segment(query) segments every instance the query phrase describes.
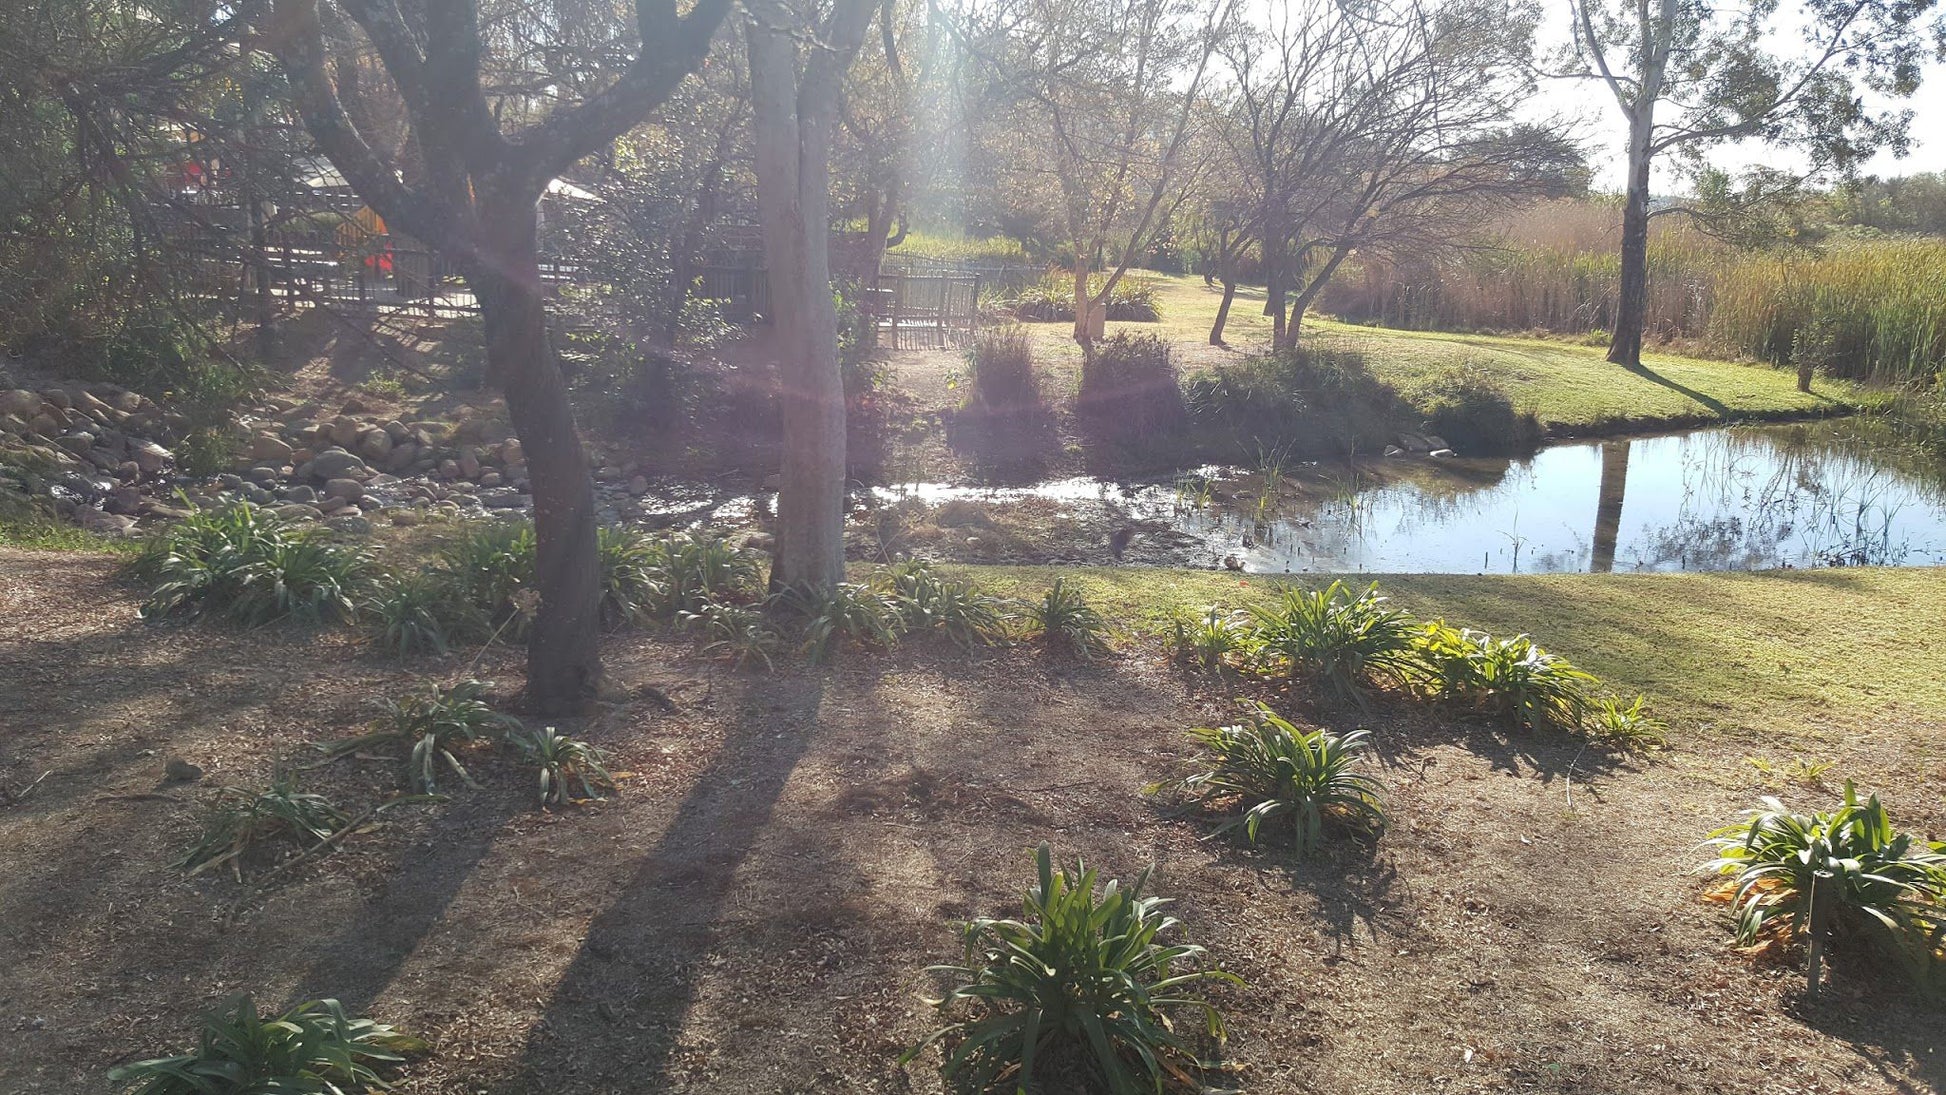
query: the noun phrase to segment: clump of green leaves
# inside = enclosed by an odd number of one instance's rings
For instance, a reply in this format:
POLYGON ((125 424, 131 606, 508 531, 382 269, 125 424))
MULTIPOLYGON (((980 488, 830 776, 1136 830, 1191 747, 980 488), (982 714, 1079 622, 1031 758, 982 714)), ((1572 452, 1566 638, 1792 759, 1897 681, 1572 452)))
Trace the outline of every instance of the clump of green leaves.
POLYGON ((1340 580, 1321 590, 1289 590, 1275 607, 1253 607, 1255 649, 1260 659, 1270 659, 1292 674, 1308 677, 1331 690, 1336 695, 1364 706, 1370 686, 1382 680, 1405 681, 1413 670, 1413 624, 1407 612, 1387 607, 1388 599, 1378 594, 1376 582, 1357 595, 1340 580))
POLYGON ((141 609, 144 617, 219 615, 250 627, 286 620, 311 624, 354 617, 357 596, 370 577, 370 561, 362 550, 334 543, 318 530, 298 527, 249 502, 195 513, 152 537, 129 566, 132 577, 153 586, 141 609))
POLYGON ((614 790, 614 782, 606 767, 606 757, 602 750, 585 741, 559 733, 554 727, 544 727, 537 732, 514 734, 513 738, 527 758, 538 766, 539 799, 543 806, 568 804, 572 784, 579 783, 582 799, 600 799, 596 788, 614 790))
POLYGON ((493 520, 472 522, 437 547, 435 553, 438 578, 452 594, 479 614, 493 633, 504 633, 515 640, 524 639, 531 615, 522 609, 522 595, 535 589, 536 543, 534 526, 528 521, 493 520))
POLYGON ((1232 815, 1216 829, 1219 834, 1241 828, 1252 844, 1260 841, 1265 829, 1287 826, 1290 837, 1300 855, 1318 850, 1328 827, 1373 837, 1385 827, 1381 781, 1354 768, 1359 755, 1369 747, 1370 732, 1361 728, 1342 735, 1298 727, 1258 703, 1245 721, 1227 726, 1191 729, 1188 736, 1201 747, 1196 770, 1178 784, 1182 793, 1204 806, 1215 806, 1232 815))
POLYGON ((204 819, 201 835, 186 855, 174 865, 192 875, 227 863, 240 879, 242 863, 253 851, 282 840, 305 849, 329 839, 347 820, 346 816, 324 796, 299 790, 295 773, 281 772, 268 787, 253 789, 226 787, 219 789, 204 819))
POLYGON ((1087 659, 1106 648, 1107 624, 1080 592, 1067 584, 1065 578, 1057 578, 1043 598, 1028 605, 1026 610, 1030 633, 1049 645, 1087 659))
MULTIPOLYGON (((1455 629, 1435 621, 1413 634, 1413 646, 1428 683, 1437 694, 1530 728, 1579 728, 1592 705, 1591 692, 1598 680, 1562 657, 1548 653, 1524 635, 1502 640, 1470 629, 1455 629)), ((1651 731, 1639 701, 1633 709, 1617 709, 1614 729, 1625 733, 1651 731)))
POLYGON ((704 603, 694 610, 685 610, 677 616, 679 625, 696 633, 701 640, 703 654, 730 662, 735 670, 752 663, 760 661, 766 671, 774 668, 773 657, 782 649, 783 641, 761 609, 752 606, 712 602, 704 603))
POLYGON ((426 654, 444 655, 462 638, 484 632, 484 622, 473 605, 455 596, 447 583, 436 574, 385 575, 374 582, 361 610, 374 644, 400 658, 426 654))
POLYGON ((812 662, 823 662, 843 643, 886 649, 896 645, 905 624, 898 602, 891 596, 869 587, 840 582, 827 593, 792 590, 783 594, 783 605, 804 619, 802 649, 812 662))
POLYGON ((731 545, 723 536, 700 530, 671 535, 653 543, 646 563, 649 585, 645 591, 644 606, 652 617, 669 621, 684 612, 696 612, 709 603, 743 602, 760 592, 762 565, 757 553, 731 545))
POLYGON ((605 624, 616 626, 649 617, 658 592, 656 570, 662 554, 649 538, 633 530, 604 526, 597 529, 597 549, 602 591, 601 610, 605 624))
POLYGON ((1791 813, 1777 798, 1764 796, 1761 809, 1747 811, 1741 821, 1712 832, 1709 841, 1719 854, 1699 870, 1727 878, 1714 895, 1728 901, 1735 919, 1736 940, 1743 945, 1796 941, 1810 928, 1814 883, 1819 900, 1835 901, 1831 924, 1839 942, 1864 940, 1900 960, 1921 986, 1946 989, 1946 847, 1896 830, 1876 794, 1861 803, 1855 785, 1847 780, 1843 804, 1834 811, 1808 814, 1791 813))
POLYGON ((477 787, 455 752, 460 746, 491 735, 510 733, 520 728, 517 720, 493 710, 485 701, 486 684, 469 679, 448 687, 437 686, 382 703, 383 713, 373 734, 338 745, 333 751, 346 752, 372 744, 394 742, 408 746, 407 784, 420 793, 436 794, 442 766, 470 787, 477 787))
POLYGON ((1197 945, 1161 941, 1181 925, 1161 911, 1166 900, 1142 895, 1150 874, 1146 869, 1129 885, 1100 880, 1084 863, 1054 871, 1049 847, 1043 843, 1036 852, 1038 884, 1024 896, 1022 919, 977 919, 964 926, 966 965, 933 967, 956 982, 937 1007, 968 1006, 975 1014, 937 1030, 900 1056, 903 1065, 941 1038, 956 1042, 942 1069, 948 1081, 962 1081, 970 1090, 990 1090, 1003 1080, 1016 1091, 1035 1090, 1036 1069, 1045 1063, 1082 1065, 1115 1094, 1160 1091, 1165 1074, 1179 1072, 1174 1060, 1200 1065, 1187 1041, 1173 1029, 1167 1014, 1176 1008, 1201 1013, 1208 1036, 1219 1040, 1225 1031, 1218 1011, 1192 990, 1206 981, 1241 982, 1223 969, 1200 968, 1206 952, 1197 945))
POLYGON ((1174 619, 1169 637, 1171 652, 1179 662, 1207 671, 1221 671, 1232 657, 1245 654, 1251 649, 1254 638, 1250 615, 1244 611, 1226 612, 1217 606, 1209 606, 1199 616, 1174 619))
POLYGON ((1668 741, 1666 724, 1651 714, 1645 697, 1638 695, 1626 702, 1619 696, 1605 695, 1594 701, 1586 713, 1584 725, 1592 737, 1627 750, 1651 751, 1666 748, 1668 741))
POLYGON ((274 1018, 261 1017, 249 996, 235 997, 203 1020, 196 1051, 183 1055, 136 1062, 110 1070, 109 1080, 123 1085, 127 1095, 220 1095, 279 1092, 342 1095, 389 1088, 377 1070, 403 1061, 406 1054, 428 1050, 426 1042, 369 1019, 349 1017, 338 1001, 330 999, 307 1001, 274 1018))
POLYGON ((969 581, 942 577, 924 560, 909 560, 893 566, 884 576, 883 585, 895 604, 905 633, 942 635, 964 648, 1001 642, 1007 637, 1001 601, 981 592, 969 581))

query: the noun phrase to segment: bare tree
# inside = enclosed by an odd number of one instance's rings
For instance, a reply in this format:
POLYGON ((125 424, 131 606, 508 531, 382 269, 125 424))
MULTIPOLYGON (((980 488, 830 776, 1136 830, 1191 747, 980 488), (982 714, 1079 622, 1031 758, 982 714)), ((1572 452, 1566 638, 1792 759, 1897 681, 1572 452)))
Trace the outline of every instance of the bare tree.
POLYGON ((1750 139, 1799 148, 1809 154, 1811 175, 1848 169, 1881 147, 1903 148, 1907 113, 1867 110, 1860 89, 1901 98, 1916 92, 1925 45, 1924 19, 1932 0, 1810 0, 1790 6, 1791 21, 1802 25, 1802 51, 1787 57, 1766 45, 1780 19, 1777 3, 1726 6, 1691 0, 1569 0, 1581 69, 1567 74, 1600 81, 1611 92, 1628 126, 1626 193, 1622 228, 1619 296, 1609 362, 1639 368, 1647 297, 1647 247, 1651 218, 1666 210, 1651 209, 1651 172, 1657 158, 1669 152, 1700 168, 1702 152, 1723 142, 1750 139))
POLYGON ((1346 259, 1358 250, 1444 247, 1491 208, 1536 191, 1550 161, 1573 153, 1558 131, 1542 126, 1508 126, 1521 100, 1530 90, 1531 16, 1503 0, 1454 0, 1438 4, 1407 0, 1373 7, 1301 0, 1273 7, 1268 28, 1245 28, 1228 38, 1223 51, 1235 84, 1234 161, 1252 182, 1252 212, 1262 251, 1276 348, 1295 346, 1303 314, 1346 259))
POLYGON ((799 11, 787 0, 746 0, 746 29, 751 80, 754 152, 782 393, 784 452, 772 586, 826 591, 844 578, 845 401, 837 347, 837 317, 830 284, 830 152, 844 75, 862 44, 876 6, 875 0, 834 0, 821 18, 799 11))
POLYGON ((484 28, 477 0, 426 0, 402 6, 392 0, 274 0, 264 37, 285 71, 307 131, 361 197, 386 220, 454 260, 481 305, 490 379, 504 390, 512 422, 527 455, 535 505, 539 609, 529 644, 527 694, 543 710, 575 709, 591 698, 599 683, 599 578, 591 471, 549 340, 538 264, 536 204, 550 181, 639 122, 701 61, 732 0, 699 0, 683 15, 670 0, 635 0, 632 25, 594 52, 607 58, 633 51, 628 63, 546 71, 539 52, 499 66, 530 41, 604 25, 543 4, 529 6, 484 28), (333 76, 326 25, 374 53, 403 106, 409 133, 405 149, 390 157, 355 119, 333 76), (527 119, 510 132, 502 127, 507 118, 527 119), (412 182, 401 171, 409 152, 412 182))

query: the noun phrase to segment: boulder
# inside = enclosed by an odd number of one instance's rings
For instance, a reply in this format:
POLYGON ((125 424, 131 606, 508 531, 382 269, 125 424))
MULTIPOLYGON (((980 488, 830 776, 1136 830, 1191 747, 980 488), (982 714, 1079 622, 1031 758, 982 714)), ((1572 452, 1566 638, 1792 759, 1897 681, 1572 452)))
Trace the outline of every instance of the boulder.
POLYGON ((125 486, 110 492, 103 501, 103 509, 110 514, 134 516, 140 512, 143 498, 140 490, 133 486, 125 486))
POLYGON ((41 413, 43 398, 37 393, 21 389, 0 391, 0 414, 13 415, 22 419, 30 419, 41 413))
POLYGON ((387 422, 381 427, 395 444, 410 439, 413 432, 401 421, 394 419, 387 422))
POLYGON ((259 433, 252 440, 246 452, 247 457, 252 461, 259 464, 280 465, 289 461, 295 451, 292 445, 271 433, 259 433))
POLYGON ((395 445, 386 458, 385 466, 388 471, 396 473, 401 472, 411 467, 419 456, 420 451, 419 446, 408 440, 395 445))
POLYGON ((95 439, 92 435, 78 431, 72 433, 64 434, 56 439, 56 443, 59 447, 75 457, 85 457, 94 446, 95 439))
POLYGON ((167 449, 152 441, 144 441, 130 447, 130 455, 142 473, 152 475, 160 472, 173 461, 173 454, 167 449))
POLYGON ((481 464, 477 450, 471 446, 466 446, 461 449, 457 458, 457 466, 461 477, 470 480, 476 479, 481 473, 481 464))
POLYGON ((316 502, 319 497, 318 491, 314 488, 307 485, 297 485, 286 489, 283 493, 283 498, 288 502, 300 504, 308 504, 316 502))
POLYGON ((364 478, 369 476, 369 470, 361 458, 344 450, 334 448, 318 453, 310 463, 310 475, 314 478, 327 481, 342 478, 364 478))
POLYGON ((124 413, 133 414, 141 409, 143 401, 142 397, 137 393, 125 390, 120 390, 111 394, 108 399, 109 405, 124 413))
POLYGON ((647 493, 650 485, 646 477, 637 474, 628 484, 628 492, 632 495, 638 497, 647 493))
POLYGON ((370 535, 373 531, 373 523, 365 517, 353 514, 344 514, 330 517, 324 522, 329 528, 343 534, 358 536, 370 535))
POLYGON ((250 482, 262 487, 267 487, 276 484, 280 477, 279 468, 267 466, 251 467, 243 476, 250 482))
POLYGON ((315 506, 299 503, 287 503, 273 508, 272 512, 284 520, 321 520, 324 514, 315 506))
POLYGON ((0 432, 16 436, 23 436, 32 430, 27 421, 16 415, 10 414, 0 414, 0 432))
POLYGON ((356 452, 367 461, 383 461, 388 457, 393 445, 393 439, 385 429, 371 428, 359 435, 356 444, 356 452))
POLYGON ((126 515, 107 513, 101 510, 83 506, 75 512, 75 520, 83 529, 96 534, 111 537, 126 537, 135 534, 136 523, 134 519, 126 515))
POLYGON ((359 481, 351 478, 335 478, 326 482, 324 490, 325 497, 355 503, 363 494, 363 489, 359 481))
POLYGON ((66 390, 56 388, 43 391, 42 396, 46 403, 63 410, 70 409, 73 405, 72 397, 66 390))
POLYGON ((510 467, 524 464, 524 449, 521 442, 517 439, 512 439, 505 442, 500 449, 500 456, 502 463, 510 467))
POLYGON ((355 444, 363 428, 357 420, 341 414, 331 424, 329 430, 329 439, 337 445, 349 447, 355 444))

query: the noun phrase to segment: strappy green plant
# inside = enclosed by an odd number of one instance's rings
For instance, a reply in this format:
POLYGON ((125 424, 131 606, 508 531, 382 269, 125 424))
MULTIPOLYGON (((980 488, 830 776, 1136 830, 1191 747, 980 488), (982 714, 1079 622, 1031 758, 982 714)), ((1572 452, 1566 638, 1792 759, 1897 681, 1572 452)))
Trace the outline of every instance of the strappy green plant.
POLYGON ((295 772, 279 772, 267 787, 251 789, 232 787, 219 788, 205 816, 201 832, 195 844, 175 866, 192 876, 227 863, 240 879, 243 861, 254 851, 276 841, 287 841, 299 848, 313 847, 329 838, 348 821, 346 815, 323 795, 300 791, 295 772))
POLYGON ((781 597, 782 606, 803 618, 802 650, 813 663, 826 661, 842 644, 889 649, 897 644, 905 626, 898 603, 889 595, 868 587, 849 583, 838 583, 829 592, 817 593, 796 590, 786 591, 781 597))
POLYGON ((1036 849, 1037 885, 1024 896, 1022 919, 977 919, 963 926, 966 965, 932 967, 956 983, 934 1006, 968 1008, 974 1016, 942 1027, 906 1051, 898 1060, 907 1064, 936 1041, 953 1042, 942 1069, 946 1077, 980 1091, 993 1090, 1003 1079, 1013 1092, 1035 1091, 1036 1069, 1051 1058, 1075 1058, 1115 1095, 1160 1091, 1178 1061, 1202 1067, 1189 1042, 1174 1030, 1167 1014, 1178 1009, 1201 1014, 1208 1037, 1220 1041, 1225 1031, 1219 1012, 1193 989, 1212 980, 1242 984, 1234 975, 1217 968, 1203 968, 1204 947, 1162 941, 1179 930, 1179 921, 1161 912, 1166 900, 1142 895, 1151 874, 1145 869, 1130 885, 1103 881, 1082 863, 1055 871, 1047 844, 1036 849))
POLYGON ((356 1095, 373 1090, 390 1090, 378 1070, 404 1061, 407 1054, 429 1050, 428 1043, 370 1019, 349 1017, 338 1000, 309 1000, 276 1017, 261 1017, 248 995, 233 998, 203 1020, 196 1051, 182 1055, 141 1061, 111 1069, 108 1078, 129 1095, 356 1095))
POLYGON ((1248 653, 1253 641, 1250 613, 1243 611, 1225 611, 1217 606, 1208 606, 1200 616, 1174 619, 1169 637, 1171 652, 1179 662, 1207 671, 1222 671, 1232 657, 1248 653))
POLYGON ((1067 584, 1066 578, 1057 578, 1043 598, 1028 605, 1026 611, 1030 633, 1049 645, 1083 658, 1089 658, 1107 648, 1108 625, 1098 611, 1088 604, 1082 593, 1067 584))
POLYGON ((312 624, 354 618, 358 596, 370 578, 370 559, 363 550, 332 542, 318 529, 300 528, 249 502, 195 513, 153 537, 129 565, 132 578, 153 586, 141 609, 145 618, 220 616, 250 627, 282 621, 312 624))
POLYGON ((1201 747, 1194 772, 1179 783, 1181 793, 1205 806, 1217 806, 1231 815, 1216 828, 1218 834, 1241 829, 1252 844, 1283 827, 1300 855, 1318 850, 1329 827, 1367 836, 1377 835, 1385 826, 1381 780, 1355 769, 1359 757, 1370 745, 1370 732, 1359 728, 1340 736, 1321 729, 1305 730, 1280 717, 1263 704, 1256 704, 1245 722, 1220 727, 1191 729, 1188 737, 1201 747))
POLYGON ((774 669, 774 658, 782 649, 783 641, 760 607, 716 602, 705 602, 693 610, 685 610, 677 615, 678 625, 696 634, 701 642, 701 650, 705 655, 729 662, 734 670, 759 662, 766 671, 774 669))
POLYGON ((1833 927, 1840 939, 1865 939, 1901 961, 1919 985, 1937 991, 1946 988, 1946 845, 1897 831, 1876 794, 1861 802, 1853 781, 1846 781, 1843 804, 1831 812, 1804 814, 1790 812, 1776 797, 1764 796, 1761 809, 1747 810, 1740 821, 1712 832, 1707 842, 1718 854, 1698 870, 1727 879, 1714 895, 1730 903, 1738 943, 1752 946, 1773 937, 1788 943, 1802 936, 1810 924, 1814 885, 1821 900, 1834 900, 1833 927))
POLYGON ((1006 627, 1003 602, 978 590, 971 582, 943 577, 923 560, 909 560, 890 567, 881 580, 884 590, 893 598, 907 634, 941 634, 963 648, 995 644, 1006 640, 1006 627))
POLYGON ((582 799, 600 799, 597 788, 613 790, 615 785, 605 765, 606 759, 604 752, 590 743, 560 733, 553 727, 544 727, 535 732, 513 734, 512 738, 528 759, 538 767, 539 800, 543 806, 568 804, 572 784, 579 783, 582 799))
POLYGON ((1365 706, 1371 685, 1383 681, 1408 681, 1415 664, 1412 653, 1413 622, 1407 613, 1387 607, 1387 599, 1379 594, 1376 582, 1357 595, 1340 580, 1321 590, 1288 590, 1277 606, 1252 608, 1255 648, 1260 660, 1267 659, 1291 674, 1312 679, 1343 699, 1365 706))

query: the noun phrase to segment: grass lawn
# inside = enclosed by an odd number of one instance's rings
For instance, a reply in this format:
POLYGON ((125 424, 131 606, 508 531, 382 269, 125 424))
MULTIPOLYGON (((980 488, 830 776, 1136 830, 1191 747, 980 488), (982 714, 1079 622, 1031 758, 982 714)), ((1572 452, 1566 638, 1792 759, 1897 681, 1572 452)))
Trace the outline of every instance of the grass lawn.
MULTIPOLYGON (((1844 381, 1818 379, 1809 394, 1796 391, 1794 372, 1777 368, 1653 352, 1646 355, 1642 370, 1627 370, 1605 362, 1603 348, 1552 340, 1373 328, 1312 317, 1305 322, 1306 336, 1363 351, 1376 374, 1402 389, 1441 365, 1472 360, 1492 368, 1519 407, 1532 408, 1556 434, 1587 434, 1742 419, 1811 417, 1883 403, 1885 396, 1844 381)), ((1207 338, 1222 292, 1194 276, 1138 275, 1154 279, 1163 315, 1160 323, 1109 323, 1107 332, 1153 333, 1171 343, 1184 370, 1219 365, 1268 347, 1271 323, 1261 313, 1263 294, 1260 288, 1241 287, 1226 327, 1227 349, 1208 346, 1207 338)), ((1041 360, 1071 388, 1081 359, 1066 323, 1030 323, 1042 351, 1041 360)))
MULTIPOLYGON (((1416 614, 1505 635, 1524 632, 1599 676, 1617 691, 1646 693, 1662 717, 1693 730, 1758 740, 1827 738, 1835 726, 1868 736, 1917 722, 1946 723, 1946 676, 1921 669, 1937 660, 1941 605, 1946 602, 1946 572, 1932 569, 1863 568, 1741 573, 1609 575, 1406 575, 1377 577, 1381 590, 1416 614)), ((1015 597, 1034 597, 1058 576, 1065 576, 1108 616, 1140 630, 1159 629, 1178 612, 1215 604, 1236 608, 1271 602, 1288 581, 1256 575, 1148 569, 965 568, 980 583, 1015 597)))

